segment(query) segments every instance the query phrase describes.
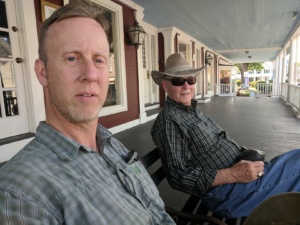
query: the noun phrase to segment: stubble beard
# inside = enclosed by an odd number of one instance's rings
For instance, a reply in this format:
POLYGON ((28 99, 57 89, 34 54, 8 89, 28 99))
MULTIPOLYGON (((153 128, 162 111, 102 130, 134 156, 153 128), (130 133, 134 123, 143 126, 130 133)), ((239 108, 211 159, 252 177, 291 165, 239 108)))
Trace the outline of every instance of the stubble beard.
POLYGON ((58 96, 57 92, 54 87, 53 89, 50 84, 48 91, 49 89, 49 94, 50 104, 52 104, 53 110, 58 111, 59 114, 64 118, 70 122, 74 124, 87 124, 93 121, 98 118, 98 115, 102 107, 99 103, 99 105, 97 109, 95 109, 93 113, 89 113, 89 114, 85 113, 84 110, 80 110, 80 108, 73 103, 65 100, 59 96, 58 96))

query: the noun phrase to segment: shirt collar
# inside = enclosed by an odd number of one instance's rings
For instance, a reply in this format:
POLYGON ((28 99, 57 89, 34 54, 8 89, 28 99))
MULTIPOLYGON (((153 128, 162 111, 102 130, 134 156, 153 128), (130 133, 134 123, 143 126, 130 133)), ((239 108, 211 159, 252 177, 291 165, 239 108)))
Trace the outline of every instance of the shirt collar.
MULTIPOLYGON (((90 152, 93 150, 79 143, 72 139, 67 137, 61 133, 51 126, 41 121, 37 129, 36 137, 37 141, 38 141, 46 145, 62 160, 70 161, 74 159, 77 155, 79 150, 90 152)), ((97 144, 103 147, 108 139, 112 136, 111 132, 99 124, 97 127, 96 138, 97 136, 97 144)))
POLYGON ((197 101, 193 99, 191 101, 191 105, 189 106, 184 105, 175 101, 168 97, 167 98, 167 103, 180 109, 188 110, 193 109, 193 110, 196 109, 197 103, 197 101))

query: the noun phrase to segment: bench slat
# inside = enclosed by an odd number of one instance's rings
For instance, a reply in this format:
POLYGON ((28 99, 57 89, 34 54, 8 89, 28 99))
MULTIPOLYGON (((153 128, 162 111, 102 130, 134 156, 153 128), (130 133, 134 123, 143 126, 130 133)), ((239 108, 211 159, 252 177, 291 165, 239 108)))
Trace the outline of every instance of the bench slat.
POLYGON ((160 157, 159 153, 158 148, 156 148, 154 149, 142 157, 141 156, 140 160, 146 169, 147 169, 152 165, 158 160, 160 159, 160 157))

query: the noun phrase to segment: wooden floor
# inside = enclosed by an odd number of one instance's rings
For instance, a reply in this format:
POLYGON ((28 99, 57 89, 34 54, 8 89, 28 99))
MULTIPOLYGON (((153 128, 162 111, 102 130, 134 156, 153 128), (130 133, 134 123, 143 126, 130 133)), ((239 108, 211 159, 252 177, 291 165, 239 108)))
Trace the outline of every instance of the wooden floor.
MULTIPOLYGON (((300 119, 295 118, 295 112, 291 107, 286 105, 282 99, 266 97, 265 98, 247 97, 213 97, 210 102, 203 104, 198 103, 198 108, 207 115, 214 120, 238 143, 245 146, 260 149, 266 152, 268 160, 280 154, 296 148, 300 148, 300 119)), ((151 127, 154 120, 146 123, 113 135, 122 142, 127 148, 136 150, 141 157, 143 155, 155 147, 150 134, 151 127)), ((175 191, 165 193, 164 189, 169 187, 166 180, 159 189, 166 204, 180 210, 184 203, 188 195, 175 191)))

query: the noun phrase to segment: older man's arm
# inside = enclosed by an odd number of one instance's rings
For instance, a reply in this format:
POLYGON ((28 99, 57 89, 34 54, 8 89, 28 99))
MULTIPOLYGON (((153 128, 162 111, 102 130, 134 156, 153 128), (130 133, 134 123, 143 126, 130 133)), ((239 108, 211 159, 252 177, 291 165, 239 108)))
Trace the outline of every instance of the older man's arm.
POLYGON ((259 178, 258 173, 259 173, 263 174, 264 168, 264 163, 261 161, 252 162, 250 161, 246 161, 242 160, 237 163, 230 168, 222 169, 217 171, 217 174, 213 183, 212 182, 212 187, 215 186, 223 185, 224 184, 235 183, 239 182, 240 183, 247 183, 255 180, 259 178))

